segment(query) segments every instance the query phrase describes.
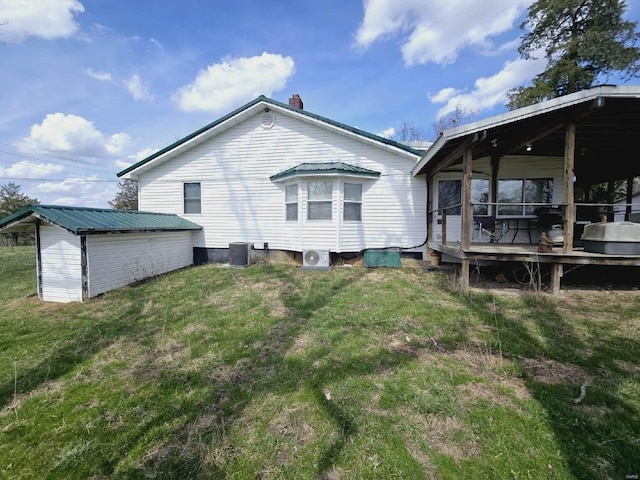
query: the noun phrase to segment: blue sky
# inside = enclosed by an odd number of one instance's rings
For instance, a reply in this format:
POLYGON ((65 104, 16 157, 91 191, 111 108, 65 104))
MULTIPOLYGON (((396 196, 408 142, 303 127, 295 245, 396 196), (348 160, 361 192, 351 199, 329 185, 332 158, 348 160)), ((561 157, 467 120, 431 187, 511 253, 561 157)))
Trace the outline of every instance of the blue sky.
MULTIPOLYGON (((431 136, 434 120, 459 106, 480 118, 504 111, 506 90, 525 83, 544 68, 544 62, 520 60, 517 50, 520 24, 532 0, 324 0, 225 0, 0 0, 0 53, 2 59, 0 100, 4 109, 0 118, 0 185, 12 181, 22 185, 22 191, 44 203, 105 207, 117 190, 116 172, 262 94, 285 103, 292 93, 299 93, 307 110, 374 133, 389 135, 403 122, 410 122, 431 136)), ((640 20, 640 4, 630 0, 626 18, 640 20)))

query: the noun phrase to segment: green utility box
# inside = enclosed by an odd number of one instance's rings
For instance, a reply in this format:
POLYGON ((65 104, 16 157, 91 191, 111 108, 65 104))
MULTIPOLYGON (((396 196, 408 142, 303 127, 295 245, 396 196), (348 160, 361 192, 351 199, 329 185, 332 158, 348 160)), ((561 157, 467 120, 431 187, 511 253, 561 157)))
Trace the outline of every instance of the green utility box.
POLYGON ((399 251, 389 250, 365 250, 364 255, 364 266, 368 268, 385 267, 400 268, 402 267, 400 253, 399 251))

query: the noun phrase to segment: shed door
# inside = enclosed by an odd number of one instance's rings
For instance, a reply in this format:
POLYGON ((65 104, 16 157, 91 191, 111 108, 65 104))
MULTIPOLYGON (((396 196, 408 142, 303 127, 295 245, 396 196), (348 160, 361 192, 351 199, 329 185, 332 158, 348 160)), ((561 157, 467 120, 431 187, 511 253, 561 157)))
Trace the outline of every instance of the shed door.
POLYGON ((82 301, 82 286, 80 238, 58 227, 43 225, 40 230, 41 266, 41 282, 42 300, 56 302, 82 301))

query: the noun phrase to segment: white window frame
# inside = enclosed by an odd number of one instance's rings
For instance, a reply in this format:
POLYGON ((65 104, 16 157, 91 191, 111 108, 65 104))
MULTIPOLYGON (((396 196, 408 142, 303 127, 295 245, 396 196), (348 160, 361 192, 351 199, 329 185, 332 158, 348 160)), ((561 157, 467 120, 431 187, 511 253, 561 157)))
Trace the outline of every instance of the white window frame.
POLYGON ((333 195, 335 184, 333 180, 310 180, 306 182, 307 199, 307 213, 306 217, 307 221, 314 222, 329 222, 333 221, 333 195), (310 186, 315 183, 324 183, 332 185, 331 186, 329 199, 311 199, 310 190, 310 186), (330 207, 329 211, 330 213, 328 218, 311 218, 311 205, 315 203, 328 203, 330 207))
POLYGON ((540 181, 551 181, 551 199, 548 203, 553 203, 553 193, 555 186, 555 182, 553 177, 526 177, 524 178, 499 178, 497 184, 498 188, 497 197, 498 201, 497 210, 498 217, 535 217, 535 213, 528 213, 527 209, 536 208, 538 207, 529 207, 525 204, 527 203, 525 198, 526 194, 526 182, 531 181, 531 182, 540 181), (524 204, 519 206, 502 205, 503 208, 520 208, 520 213, 500 213, 501 206, 500 203, 500 181, 516 181, 521 183, 521 197, 519 202, 515 202, 524 204))
POLYGON ((183 214, 188 215, 197 215, 202 214, 202 182, 184 182, 182 187, 183 207, 183 214), (187 185, 198 185, 199 189, 200 197, 187 198, 186 193, 187 185), (187 212, 187 201, 193 201, 198 200, 199 212, 187 212))
POLYGON ((363 223, 363 183, 347 182, 343 182, 343 220, 346 223, 363 223), (346 194, 347 185, 360 187, 360 191, 359 200, 347 199, 346 194), (359 219, 346 219, 347 209, 347 204, 352 205, 359 205, 359 219))
POLYGON ((299 183, 289 184, 285 185, 285 222, 299 222, 299 196, 300 198, 299 183), (288 189, 295 186, 296 192, 296 196, 295 201, 291 201, 288 197, 288 189), (295 219, 289 219, 289 206, 294 205, 296 206, 295 211, 295 219))

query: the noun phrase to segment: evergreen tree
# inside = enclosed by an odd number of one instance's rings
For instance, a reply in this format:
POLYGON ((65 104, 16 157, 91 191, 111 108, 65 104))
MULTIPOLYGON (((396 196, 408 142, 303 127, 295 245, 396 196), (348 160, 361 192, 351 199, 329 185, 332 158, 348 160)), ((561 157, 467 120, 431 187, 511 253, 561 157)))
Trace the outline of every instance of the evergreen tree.
MULTIPOLYGON (((39 204, 38 200, 20 192, 21 187, 12 181, 4 185, 0 185, 0 218, 3 218, 12 214, 24 207, 28 205, 39 204)), ((28 234, 14 233, 4 234, 2 235, 9 238, 12 240, 12 244, 17 245, 20 238, 27 239, 31 239, 32 235, 28 234)))
POLYGON ((518 87, 509 92, 509 108, 518 108, 592 87, 596 82, 605 80, 613 73, 620 73, 623 79, 637 77, 640 73, 640 49, 636 45, 640 36, 635 30, 637 23, 622 19, 627 8, 624 0, 537 0, 529 8, 527 18, 519 27, 527 31, 518 50, 524 59, 534 58, 542 51, 548 63, 545 71, 535 77, 530 86, 518 87))
POLYGON ((138 210, 138 203, 137 182, 130 180, 123 180, 118 184, 119 190, 113 200, 109 201, 109 205, 113 208, 121 210, 138 210))

